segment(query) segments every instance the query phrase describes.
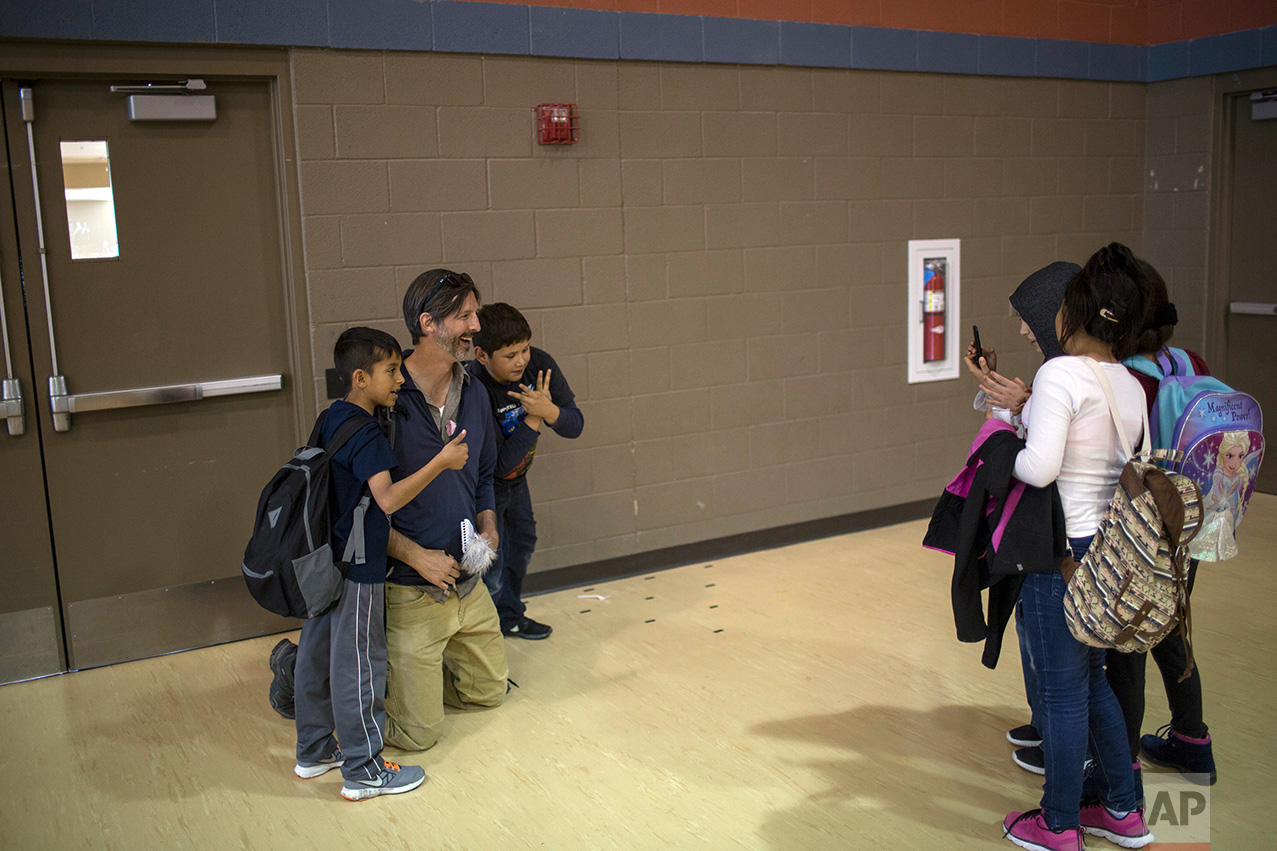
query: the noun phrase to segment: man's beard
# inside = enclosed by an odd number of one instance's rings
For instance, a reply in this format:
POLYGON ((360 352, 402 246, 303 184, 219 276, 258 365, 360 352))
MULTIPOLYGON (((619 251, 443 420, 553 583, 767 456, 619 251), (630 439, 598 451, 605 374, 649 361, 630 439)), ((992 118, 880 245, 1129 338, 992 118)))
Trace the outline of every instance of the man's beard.
POLYGON ((465 347, 460 340, 463 335, 450 336, 443 328, 439 328, 433 337, 435 344, 451 356, 454 361, 463 362, 473 359, 473 346, 465 347))

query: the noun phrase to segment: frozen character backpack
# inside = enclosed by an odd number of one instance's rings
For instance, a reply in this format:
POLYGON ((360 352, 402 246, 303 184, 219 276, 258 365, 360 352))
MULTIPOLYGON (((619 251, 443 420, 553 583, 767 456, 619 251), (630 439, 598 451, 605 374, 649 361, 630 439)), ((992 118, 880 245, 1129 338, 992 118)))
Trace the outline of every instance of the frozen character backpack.
POLYGON ((1189 556, 1204 561, 1223 561, 1237 554, 1235 534, 1253 492, 1265 446, 1261 408, 1252 395, 1235 390, 1214 377, 1195 375, 1189 356, 1182 349, 1166 347, 1158 352, 1156 363, 1140 357, 1129 359, 1126 365, 1160 380, 1150 423, 1153 446, 1183 453, 1176 470, 1196 482, 1202 493, 1203 523, 1199 532, 1189 546, 1189 556))

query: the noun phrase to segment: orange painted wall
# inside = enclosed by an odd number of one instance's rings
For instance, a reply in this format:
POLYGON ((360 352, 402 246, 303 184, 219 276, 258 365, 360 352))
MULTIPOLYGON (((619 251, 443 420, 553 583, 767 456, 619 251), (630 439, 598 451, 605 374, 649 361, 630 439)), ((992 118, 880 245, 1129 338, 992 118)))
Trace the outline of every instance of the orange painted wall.
POLYGON ((1155 44, 1257 28, 1277 24, 1277 3, 1272 0, 1150 0, 1149 19, 1149 43, 1155 44))
MULTIPOLYGON (((696 15, 873 26, 1129 44, 1156 44, 1277 24, 1276 0, 541 0, 530 5, 614 11, 696 15)), ((494 0, 527 5, 526 0, 494 0)))

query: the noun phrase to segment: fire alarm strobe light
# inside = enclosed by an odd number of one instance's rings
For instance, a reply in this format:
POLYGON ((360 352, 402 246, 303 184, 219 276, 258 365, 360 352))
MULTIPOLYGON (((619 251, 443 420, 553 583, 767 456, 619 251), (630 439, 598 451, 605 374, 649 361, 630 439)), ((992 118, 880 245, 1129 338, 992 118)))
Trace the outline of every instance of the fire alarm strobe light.
POLYGON ((576 105, 567 103, 544 103, 535 107, 538 126, 538 140, 540 145, 568 145, 577 144, 579 137, 579 129, 576 105))

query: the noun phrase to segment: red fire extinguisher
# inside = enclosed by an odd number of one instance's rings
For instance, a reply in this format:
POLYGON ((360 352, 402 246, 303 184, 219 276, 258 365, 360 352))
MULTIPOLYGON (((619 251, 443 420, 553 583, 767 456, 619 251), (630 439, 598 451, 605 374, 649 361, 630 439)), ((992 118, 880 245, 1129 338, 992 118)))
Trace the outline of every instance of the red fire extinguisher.
POLYGON ((945 259, 926 260, 924 265, 923 312, 923 362, 943 360, 945 356, 945 259))

